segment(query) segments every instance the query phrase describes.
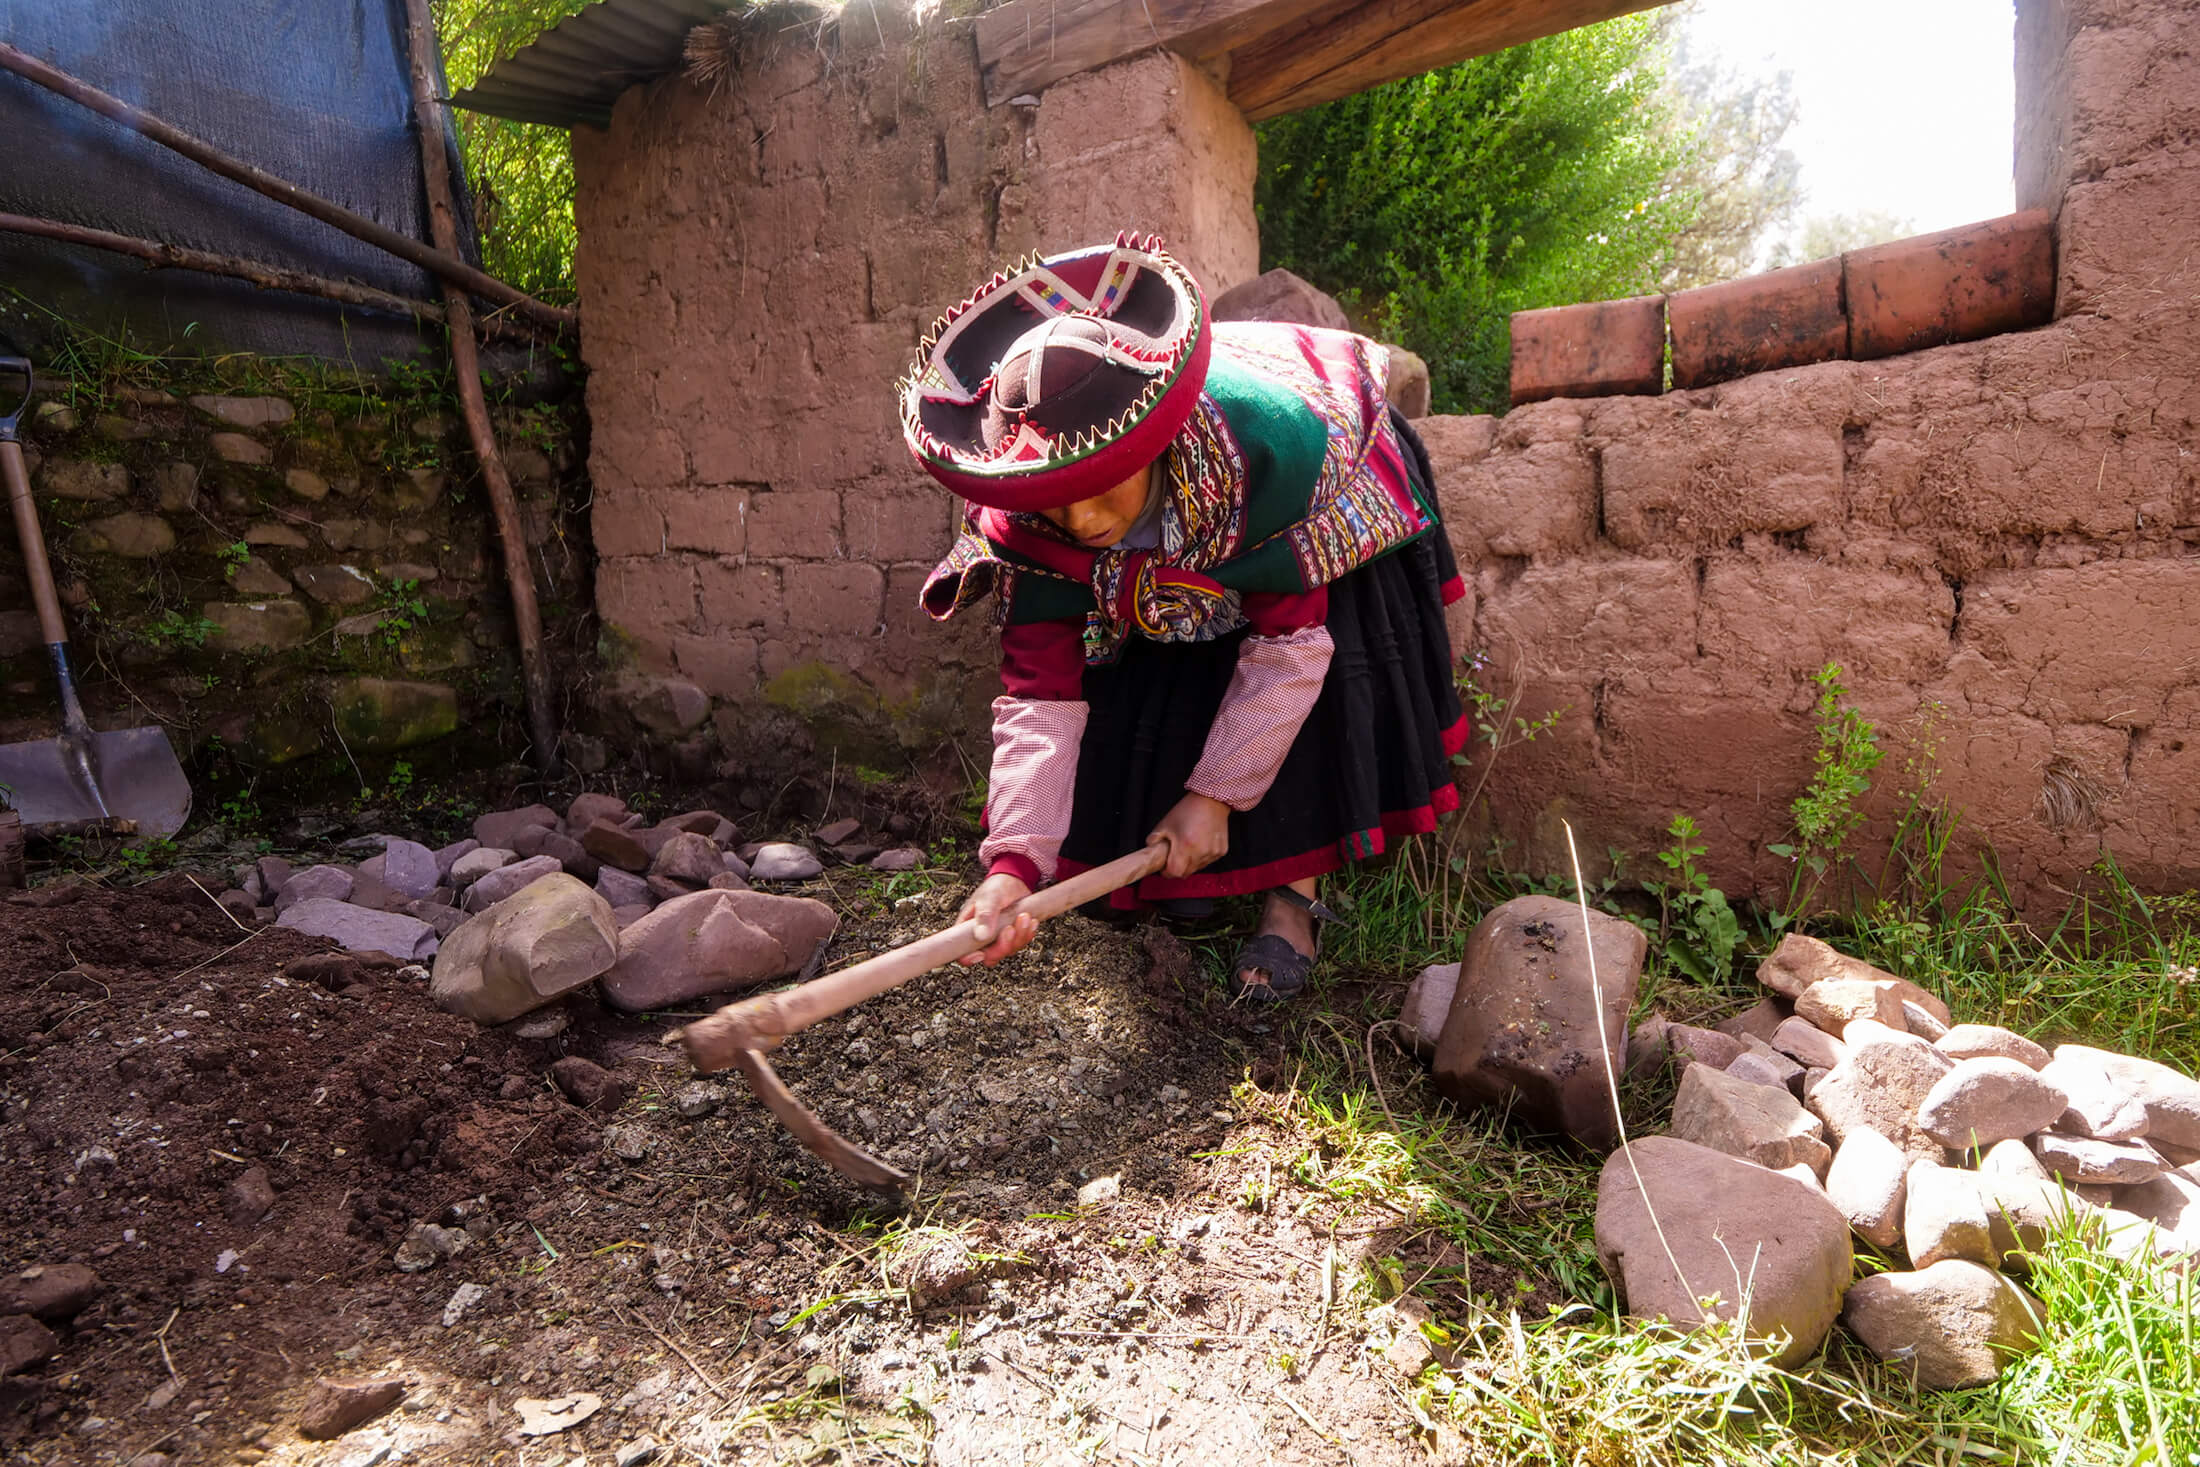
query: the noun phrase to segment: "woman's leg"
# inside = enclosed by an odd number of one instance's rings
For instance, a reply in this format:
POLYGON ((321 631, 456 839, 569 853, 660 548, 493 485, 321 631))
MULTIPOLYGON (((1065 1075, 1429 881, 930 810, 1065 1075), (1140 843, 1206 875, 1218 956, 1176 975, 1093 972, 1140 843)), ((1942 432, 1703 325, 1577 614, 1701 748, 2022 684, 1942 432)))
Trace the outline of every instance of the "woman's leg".
MULTIPOLYGON (((1271 935, 1282 939, 1300 956, 1310 961, 1315 957, 1318 946, 1315 916, 1309 908, 1287 900, 1274 890, 1266 897, 1264 909, 1253 934, 1255 938, 1271 935)), ((1246 989, 1269 986, 1271 974, 1258 964, 1241 965, 1235 975, 1239 986, 1246 989)), ((1318 878, 1311 877, 1289 883, 1289 889, 1310 903, 1318 898, 1318 878)))

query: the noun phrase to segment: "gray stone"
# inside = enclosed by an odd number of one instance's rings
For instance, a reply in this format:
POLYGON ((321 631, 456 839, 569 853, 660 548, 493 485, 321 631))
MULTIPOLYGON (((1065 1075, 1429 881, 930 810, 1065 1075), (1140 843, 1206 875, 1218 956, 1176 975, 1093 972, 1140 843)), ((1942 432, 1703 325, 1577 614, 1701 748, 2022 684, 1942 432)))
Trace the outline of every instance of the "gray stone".
POLYGON ((1891 985, 1863 979, 1829 978, 1812 985, 1795 998, 1796 1015, 1828 1033, 1845 1034, 1848 1025, 1859 1019, 1871 1019, 1895 1028, 1904 1027, 1901 999, 1891 985))
POLYGON ((1994 1382, 2008 1358, 2037 1347, 2045 1314, 2039 1303, 1989 1267, 1954 1258, 1914 1272, 1877 1274, 1849 1289, 1843 1317, 1852 1331, 1882 1360, 1909 1372, 1919 1388, 1935 1390, 1975 1387, 1994 1382))
POLYGON ((230 427, 246 429, 262 428, 291 421, 294 415, 292 405, 282 398, 267 396, 196 395, 189 399, 192 406, 230 427))
POLYGON ((1426 361, 1417 354, 1400 346, 1385 344, 1388 360, 1385 376, 1386 399, 1409 421, 1427 417, 1431 409, 1432 393, 1431 375, 1426 361))
POLYGON ((711 1114, 718 1110, 727 1099, 728 1092, 722 1085, 703 1081, 692 1081, 681 1086, 672 1097, 674 1109, 684 1118, 697 1119, 711 1114))
POLYGON ((1253 321, 1284 322, 1336 330, 1353 330, 1349 317, 1334 298, 1287 269, 1275 268, 1222 292, 1213 299, 1209 310, 1214 321, 1253 321))
POLYGON ((1669 1133, 1677 1138, 1747 1159, 1777 1171, 1800 1163, 1821 1175, 1833 1156, 1822 1138, 1822 1123, 1807 1113, 1778 1081, 1757 1083, 1693 1063, 1685 1071, 1673 1104, 1669 1133))
POLYGON ((1667 1043, 1673 1059, 1679 1063, 1703 1063, 1715 1069, 1723 1070, 1746 1051, 1746 1046, 1740 1039, 1712 1030, 1684 1024, 1671 1024, 1667 1031, 1667 1043))
POLYGON ((1858 1234, 1881 1249, 1892 1250, 1900 1240, 1907 1187, 1908 1161, 1901 1150, 1874 1130, 1863 1127, 1853 1129, 1838 1146, 1824 1183, 1827 1194, 1858 1234))
MULTIPOLYGON (((1824 942, 1800 933, 1791 933, 1759 964, 1758 979, 1768 988, 1793 1000, 1815 982, 1832 979, 1855 980, 1891 984, 1898 1000, 1914 1002, 1944 1025, 1954 1021, 1944 1001, 1913 983, 1836 950, 1824 942)), ((1898 1016, 1892 1027, 1903 1027, 1898 1016)))
POLYGON ((2076 1045, 2062 1045, 2055 1052, 2055 1056, 2089 1060, 2103 1070, 2116 1087, 2139 1102, 2147 1112, 2149 1142, 2162 1141, 2181 1148, 2200 1148, 2200 1082, 2165 1064, 2133 1056, 2076 1045))
POLYGON ((1901 1004, 1904 1025, 1909 1032, 1930 1042, 1936 1041, 1948 1032, 1949 1026, 1915 1002, 1904 1000, 1901 1004))
POLYGON ((1921 1039, 1868 1021, 1852 1024, 1847 1034, 1847 1055, 1810 1089, 1808 1108, 1823 1120, 1836 1147, 1858 1128, 1876 1130, 1912 1159, 1941 1160, 1943 1147, 1916 1124, 1917 1112, 1927 1093, 1956 1063, 1921 1039))
POLYGON ((285 597, 296 591, 294 585, 265 561, 254 556, 230 567, 229 578, 232 587, 237 593, 250 597, 285 597))
POLYGON ((234 432, 218 432, 208 436, 207 445, 218 457, 226 462, 251 466, 265 466, 272 463, 272 452, 268 446, 247 434, 234 432))
POLYGON ((924 852, 914 847, 900 847, 883 851, 870 861, 870 870, 890 873, 902 873, 919 869, 924 864, 924 852))
POLYGON ((530 826, 556 827, 558 820, 557 813, 548 806, 538 804, 522 808, 492 812, 478 817, 474 824, 473 835, 484 846, 516 851, 516 837, 522 828, 530 826))
POLYGON ((1771 1046, 1808 1068, 1830 1069, 1842 1059, 1846 1051, 1840 1040, 1824 1032, 1806 1020, 1792 1017, 1783 1021, 1770 1040, 1771 1046))
POLYGON ((1764 1041, 1748 1035, 1745 1039, 1748 1049, 1744 1056, 1737 1058, 1754 1058, 1773 1079, 1759 1083, 1778 1083, 1799 1095, 1805 1067, 1764 1041))
POLYGON ((2016 1061, 2033 1070, 2040 1070, 2051 1060, 2048 1051, 2031 1040, 1999 1026, 1967 1023, 1953 1026, 1943 1035, 1933 1041, 1937 1047, 1958 1060, 1975 1058, 1998 1057, 2016 1061))
POLYGON ((2053 1124, 2068 1106, 2068 1097, 2045 1076, 2016 1060, 1995 1056, 1961 1060, 1934 1085, 1920 1105, 1918 1127, 1945 1147, 1960 1151, 1986 1148, 2003 1141, 2019 1139, 2053 1124))
POLYGON ((1653 1011, 1631 1029, 1628 1037, 1625 1074, 1633 1080, 1661 1072, 1671 1059, 1671 1022, 1661 1013, 1653 1011))
POLYGON ((248 526, 243 537, 247 544, 295 549, 306 549, 310 543, 303 533, 290 526, 274 521, 261 521, 248 526))
POLYGON ((481 913, 537 882, 552 876, 564 874, 561 863, 554 857, 540 856, 501 866, 477 878, 465 891, 460 905, 467 911, 481 913))
POLYGON ((478 845, 452 862, 447 874, 450 883, 455 889, 463 890, 485 875, 509 865, 518 859, 516 851, 478 845))
POLYGON ((606 1127, 602 1134, 605 1149, 624 1161, 636 1163, 646 1158, 651 1145, 651 1138, 644 1128, 636 1124, 624 1124, 606 1127))
POLYGON ((151 559, 175 550, 178 541, 173 527, 159 515, 135 511, 126 511, 91 522, 80 533, 88 550, 109 553, 131 559, 151 559))
MULTIPOLYGON (((1784 1093, 1788 1087, 1787 1070, 1755 1052, 1745 1052, 1726 1067, 1723 1073, 1734 1079, 1759 1087, 1781 1089, 1784 1093)), ((1794 1067, 1796 1075, 1800 1074, 1800 1067, 1794 1067)))
POLYGON ((439 939, 446 937, 470 919, 468 914, 460 909, 429 898, 406 903, 400 910, 425 922, 435 929, 439 939))
POLYGON ((376 599, 377 589, 371 576, 349 564, 322 564, 293 567, 292 577, 307 595, 326 605, 359 605, 376 599))
POLYGON ((1625 1062, 1626 1025, 1647 947, 1646 937, 1632 923, 1592 911, 1586 941, 1579 907, 1556 898, 1536 896, 1511 899, 1489 912, 1468 939, 1455 992, 1433 1064, 1436 1087, 1458 1104, 1503 1106, 1526 1124, 1567 1134, 1595 1148, 1616 1144, 1619 1132, 1610 1083, 1625 1062))
POLYGON ((192 509, 197 500, 201 471, 196 464, 173 460, 159 467, 153 475, 159 507, 165 512, 173 513, 192 509))
POLYGON ((104 1287, 96 1272, 86 1265, 71 1263, 36 1264, 0 1279, 0 1315, 26 1315, 52 1324, 73 1319, 93 1302, 104 1287))
POLYGON ((129 492, 130 482, 128 468, 118 463, 98 463, 78 460, 56 459, 45 465, 39 477, 41 491, 56 498, 82 502, 103 502, 121 498, 129 492))
POLYGON ((294 872, 285 872, 272 902, 279 914, 300 901, 316 898, 343 901, 349 898, 354 885, 353 873, 341 867, 323 864, 310 867, 294 872))
POLYGON ((2128 1185, 2146 1182, 2168 1170, 2160 1157, 2143 1142, 2107 1140, 2042 1132, 2031 1139, 2038 1160, 2049 1172, 2072 1184, 2128 1185))
POLYGON ((1405 1027, 1416 1053, 1425 1061, 1433 1056, 1458 983, 1460 964, 1452 963, 1427 966, 1409 983, 1401 1003, 1399 1020, 1405 1027))
POLYGON ((2157 1247, 2164 1255, 2186 1256, 2200 1252, 2200 1183, 2178 1171, 2168 1171, 2149 1181, 2117 1188, 2115 1210, 2150 1221, 2162 1232, 2157 1247))
MULTIPOLYGON (((608 904, 585 885, 548 863, 551 869, 484 910, 450 937, 437 957, 429 993, 440 1005, 485 1025, 503 1023, 542 1006, 607 972, 619 956, 617 932, 608 904)), ((509 866, 478 880, 468 895, 513 869, 509 866)))
POLYGON ((435 854, 425 846, 407 839, 392 838, 383 850, 382 882, 393 892, 409 900, 424 899, 431 895, 442 879, 435 854))
POLYGON ((315 471, 304 468, 292 468, 285 473, 285 485, 288 491, 296 497, 310 501, 321 501, 328 497, 331 487, 327 479, 315 471))
POLYGON ((811 880, 822 873, 822 864, 816 855, 805 847, 789 843, 771 843, 760 847, 750 865, 752 879, 761 881, 788 882, 811 880))
POLYGON ((639 905, 645 908, 653 904, 646 880, 611 864, 600 866, 595 882, 595 889, 614 908, 639 905))
POLYGON ((1717 1023, 1715 1029, 1745 1042, 1752 1037, 1768 1043, 1781 1024, 1790 1017, 1790 1009, 1776 998, 1766 998, 1749 1009, 1717 1023))
POLYGON ((1747 1338, 1782 1342, 1771 1351, 1780 1366, 1794 1367, 1816 1351, 1837 1315, 1854 1266, 1848 1224, 1824 1193, 1791 1177, 1668 1135, 1633 1142, 1608 1158, 1601 1173, 1595 1227, 1597 1257, 1630 1315, 1665 1319, 1685 1328, 1711 1318, 1734 1319, 1747 1290, 1747 1338), (1652 1212, 1667 1222, 1662 1235, 1652 1222, 1652 1212))
POLYGON ((301 645, 312 632, 311 613, 299 602, 284 599, 245 603, 207 602, 200 607, 202 616, 215 624, 206 643, 211 650, 223 652, 282 651, 301 645))
POLYGON ((1999 1265, 2000 1253, 1995 1247, 1986 1209, 1971 1174, 1920 1159, 1911 1165, 1907 1175, 1903 1223, 1904 1243, 1914 1268, 1924 1268, 1945 1259, 1960 1258, 1991 1266, 1999 1265))
POLYGON ((632 1012, 666 1007, 696 997, 747 988, 792 970, 787 952, 771 934, 742 915, 739 902, 745 893, 710 890, 673 898, 618 933, 618 962, 604 977, 603 994, 616 1007, 632 1012))
POLYGON ((439 848, 434 853, 440 877, 447 881, 455 862, 461 857, 481 847, 479 840, 468 837, 439 848))
POLYGON ((2131 1140, 2146 1134, 2152 1121, 2143 1103, 2120 1088, 2094 1059, 2095 1052, 2068 1045, 2058 1047, 2054 1058, 2038 1072, 2068 1096, 2069 1106, 2055 1124, 2056 1129, 2078 1136, 2109 1140, 2131 1140))
POLYGON ((2021 1140, 2006 1140, 1990 1146, 1979 1161, 1978 1170, 1982 1176, 2000 1176, 2048 1181, 2051 1176, 2028 1146, 2021 1140))
POLYGON ((722 856, 715 844, 706 836, 682 830, 671 836, 659 849, 651 863, 650 874, 665 877, 693 888, 706 887, 714 877, 725 874, 722 856))
POLYGON ((278 916, 276 925, 328 938, 352 952, 379 951, 403 960, 423 959, 438 952, 438 937, 432 926, 407 914, 375 910, 341 901, 315 897, 292 904, 278 916))
POLYGON ((621 932, 649 914, 654 908, 650 902, 620 905, 612 910, 615 922, 621 932))
POLYGON ((710 698, 698 686, 681 679, 666 677, 650 680, 631 693, 628 707, 635 720, 645 728, 664 737, 677 737, 699 727, 710 715, 710 698))
POLYGON ((223 1191, 223 1214, 233 1226, 240 1228, 255 1227, 275 1205, 276 1197, 266 1167, 254 1165, 232 1180, 223 1191))

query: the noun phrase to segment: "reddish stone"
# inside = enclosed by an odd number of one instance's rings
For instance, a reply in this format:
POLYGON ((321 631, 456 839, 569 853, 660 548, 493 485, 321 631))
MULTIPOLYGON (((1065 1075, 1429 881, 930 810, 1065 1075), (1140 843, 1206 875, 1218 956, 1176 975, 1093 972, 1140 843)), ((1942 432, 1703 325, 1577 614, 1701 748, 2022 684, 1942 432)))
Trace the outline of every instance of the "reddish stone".
POLYGON ((324 1378, 313 1383, 300 1410, 298 1426, 300 1434, 315 1441, 336 1438, 390 1409, 406 1394, 407 1383, 399 1380, 347 1381, 324 1378))
POLYGON ((2052 318, 2055 292, 2055 248, 2052 218, 2044 209, 2029 211, 1850 252, 1843 259, 1849 320, 1848 355, 1865 360, 2042 325, 2052 318))
POLYGON ((1841 358, 1847 350, 1849 329, 1843 294, 1843 262, 1838 257, 1676 293, 1668 298, 1674 387, 1685 390, 1759 372, 1841 358))
POLYGON ((1646 296, 1513 313, 1511 320, 1511 400, 1515 406, 1551 398, 1660 393, 1663 383, 1665 333, 1664 296, 1646 296))
POLYGON ((582 832, 580 844, 586 852, 606 865, 626 871, 635 872, 646 870, 650 863, 650 854, 634 834, 599 817, 582 832))

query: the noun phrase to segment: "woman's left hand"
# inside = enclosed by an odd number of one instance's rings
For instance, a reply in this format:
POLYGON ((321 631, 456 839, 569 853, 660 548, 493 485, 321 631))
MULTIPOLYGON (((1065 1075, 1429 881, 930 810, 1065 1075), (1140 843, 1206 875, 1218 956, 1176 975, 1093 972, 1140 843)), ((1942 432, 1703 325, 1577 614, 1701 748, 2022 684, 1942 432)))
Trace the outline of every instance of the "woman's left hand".
POLYGON ((1229 844, 1227 820, 1232 812, 1228 805, 1201 794, 1187 792, 1148 837, 1146 841, 1166 840, 1170 851, 1162 873, 1171 878, 1182 878, 1208 866, 1228 852, 1229 844))

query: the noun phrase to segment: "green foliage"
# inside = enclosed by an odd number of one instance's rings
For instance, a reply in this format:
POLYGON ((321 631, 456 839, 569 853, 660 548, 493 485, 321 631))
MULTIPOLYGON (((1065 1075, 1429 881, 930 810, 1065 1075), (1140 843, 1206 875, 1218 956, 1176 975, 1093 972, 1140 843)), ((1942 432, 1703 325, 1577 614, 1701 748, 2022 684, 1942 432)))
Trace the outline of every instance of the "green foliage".
POLYGON ((238 571, 251 557, 251 545, 244 541, 235 541, 222 546, 217 553, 226 577, 233 580, 238 571))
POLYGON ((1874 724, 1846 702, 1841 666, 1829 662, 1812 677, 1817 687, 1815 772, 1808 788, 1790 805, 1796 833, 1793 842, 1767 846, 1768 850, 1796 863, 1785 913, 1775 918, 1776 927, 1808 914, 1813 897, 1865 818, 1859 802, 1869 789, 1871 775, 1883 758, 1874 724))
POLYGON ((1734 955, 1742 940, 1741 924, 1723 892, 1709 884, 1708 878, 1693 864, 1708 848, 1700 842, 1697 823, 1686 814, 1675 813, 1667 830, 1674 844, 1657 854, 1656 860, 1671 873, 1671 881, 1643 883, 1659 902, 1660 918, 1656 936, 1662 955, 1674 968, 1701 984, 1721 983, 1731 974, 1734 955))
POLYGON ((1502 411, 1508 402, 1509 313, 1521 309, 1643 293, 1656 289, 1698 207, 1696 190, 1675 184, 1691 145, 1682 105, 1664 83, 1667 47, 1654 17, 1630 16, 1565 32, 1262 124, 1257 202, 1267 265, 1289 268, 1338 295, 1364 326, 1412 348, 1429 361, 1437 411, 1502 411))
MULTIPOLYGON (((573 211, 574 182, 568 131, 453 109, 487 271, 540 298, 559 302, 573 300, 572 263, 576 234, 573 211)), ((541 32, 583 9, 590 0, 434 0, 433 6, 447 77, 453 92, 478 80, 494 63, 534 40, 541 32)))
POLYGON ((219 629, 217 623, 203 616, 187 616, 171 608, 166 610, 139 629, 138 636, 147 646, 163 650, 176 647, 202 648, 211 633, 219 629))
POLYGON ((378 633, 385 644, 394 648, 401 642, 405 634, 426 621, 429 614, 428 601, 420 594, 418 580, 394 579, 385 588, 378 603, 383 611, 378 633))

